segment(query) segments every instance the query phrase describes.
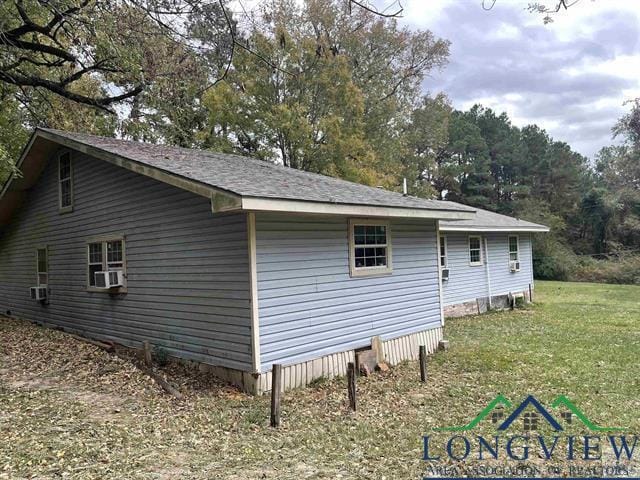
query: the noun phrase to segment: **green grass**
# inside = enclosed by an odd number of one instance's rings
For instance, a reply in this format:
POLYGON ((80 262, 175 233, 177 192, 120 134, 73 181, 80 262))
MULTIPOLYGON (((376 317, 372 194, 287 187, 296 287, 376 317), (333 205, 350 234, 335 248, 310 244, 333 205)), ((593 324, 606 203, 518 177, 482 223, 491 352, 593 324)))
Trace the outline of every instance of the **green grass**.
POLYGON ((616 286, 599 284, 540 282, 537 287, 538 303, 533 309, 511 313, 496 313, 481 317, 461 319, 453 323, 447 333, 454 347, 450 354, 437 356, 436 362, 443 368, 477 374, 481 380, 473 389, 479 395, 488 390, 505 393, 514 398, 522 398, 530 393, 542 400, 551 401, 557 394, 565 394, 592 414, 593 419, 608 423, 615 422, 630 426, 640 432, 640 425, 634 411, 639 404, 636 398, 639 382, 635 373, 639 364, 640 342, 640 315, 639 288, 635 286, 616 286))
MULTIPOLYGON (((419 384, 419 370, 415 361, 400 365, 387 374, 358 379, 358 414, 349 413, 344 379, 322 380, 312 387, 285 394, 281 429, 268 428, 269 398, 250 398, 226 388, 183 386, 189 397, 183 404, 170 400, 134 370, 84 346, 80 353, 77 342, 62 334, 29 326, 0 323, 0 345, 17 345, 15 349, 0 346, 0 438, 0 478, 56 478, 64 474, 69 478, 268 478, 287 479, 310 478, 418 478, 425 473, 421 437, 439 427, 466 424, 500 392, 515 404, 531 393, 546 404, 560 394, 566 395, 597 424, 628 427, 631 432, 640 432, 638 367, 640 362, 640 286, 541 282, 536 286, 537 305, 523 310, 448 320, 444 331, 452 347, 429 358, 429 383, 419 384), (15 381, 35 376, 48 379, 47 389, 15 381), (86 361, 97 366, 82 377, 76 373, 86 361), (26 361, 40 355, 46 359, 40 362, 26 361), (42 348, 44 353, 34 354, 31 349, 42 348)), ((489 433, 494 427, 483 421, 478 431, 489 433)))

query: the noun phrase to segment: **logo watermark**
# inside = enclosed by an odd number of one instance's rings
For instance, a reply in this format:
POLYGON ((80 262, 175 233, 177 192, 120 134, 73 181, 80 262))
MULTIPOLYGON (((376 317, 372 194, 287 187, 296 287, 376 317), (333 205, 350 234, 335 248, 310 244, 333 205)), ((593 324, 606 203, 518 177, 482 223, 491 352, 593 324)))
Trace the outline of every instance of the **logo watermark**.
POLYGON ((423 435, 423 459, 427 464, 427 478, 440 477, 452 478, 462 475, 476 477, 525 477, 548 476, 579 477, 591 476, 626 477, 636 476, 632 466, 639 454, 636 449, 639 437, 622 433, 628 428, 617 426, 603 426, 594 422, 566 396, 560 394, 547 407, 533 395, 529 395, 516 406, 503 395, 498 395, 467 424, 434 428, 435 434, 423 435), (491 434, 476 434, 472 431, 481 424, 486 427, 490 423, 495 431, 491 434), (583 434, 572 434, 579 429, 583 434), (443 438, 443 433, 450 435, 443 438))

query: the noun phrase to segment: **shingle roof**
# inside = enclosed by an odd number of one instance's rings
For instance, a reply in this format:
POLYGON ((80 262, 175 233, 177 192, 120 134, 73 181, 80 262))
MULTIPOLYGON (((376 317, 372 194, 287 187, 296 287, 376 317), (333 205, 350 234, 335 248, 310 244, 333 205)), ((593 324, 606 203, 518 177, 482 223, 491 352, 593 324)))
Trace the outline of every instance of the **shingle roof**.
POLYGON ((456 221, 444 220, 440 220, 440 229, 444 231, 471 231, 475 230, 488 231, 533 231, 546 232, 550 229, 545 226, 508 216, 477 208, 474 218, 469 220, 454 220, 456 221))
POLYGON ((231 205, 222 203, 219 210, 258 210, 351 215, 396 216, 440 219, 440 228, 445 231, 549 231, 547 227, 454 202, 423 199, 326 176, 285 167, 243 156, 137 142, 50 129, 36 129, 19 162, 24 175, 18 178, 13 174, 0 193, 0 225, 4 224, 18 204, 20 195, 34 183, 43 163, 48 158, 47 149, 56 143, 80 150, 138 172, 206 196, 212 195, 212 208, 218 193, 231 200, 231 205))
POLYGON ((473 208, 453 202, 423 199, 322 175, 293 169, 243 156, 116 139, 49 129, 40 130, 167 172, 213 187, 245 197, 296 200, 337 204, 363 205, 463 212, 474 212, 473 208))

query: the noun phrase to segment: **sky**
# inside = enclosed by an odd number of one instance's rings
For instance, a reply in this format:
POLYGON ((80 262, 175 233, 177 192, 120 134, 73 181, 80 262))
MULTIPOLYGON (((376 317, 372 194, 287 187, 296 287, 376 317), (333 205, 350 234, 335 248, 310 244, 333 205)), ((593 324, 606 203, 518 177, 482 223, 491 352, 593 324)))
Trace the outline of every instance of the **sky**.
MULTIPOLYGON (((481 0, 404 0, 401 22, 413 29, 428 29, 451 42, 449 64, 441 71, 432 72, 423 84, 424 92, 446 92, 455 108, 466 109, 477 103, 508 114, 514 124, 520 126, 534 123, 545 129, 554 139, 567 142, 575 150, 591 158, 604 146, 612 144, 611 128, 630 107, 624 102, 640 96, 640 0, 581 0, 567 10, 554 15, 552 23, 544 24, 542 15, 527 12, 526 7, 532 0, 497 0, 492 10, 484 11, 481 0)), ((553 1, 537 0, 552 6, 553 1)))

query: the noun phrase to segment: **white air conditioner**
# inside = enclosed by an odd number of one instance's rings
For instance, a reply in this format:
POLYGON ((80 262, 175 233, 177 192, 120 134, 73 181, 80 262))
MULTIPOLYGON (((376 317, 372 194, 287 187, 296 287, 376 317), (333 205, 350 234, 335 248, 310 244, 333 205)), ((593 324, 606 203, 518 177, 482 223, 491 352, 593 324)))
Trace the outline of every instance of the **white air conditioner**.
POLYGON ((519 272, 520 270, 520 262, 518 261, 510 261, 510 271, 513 272, 519 272))
POLYGON ((101 271, 95 273, 95 284, 96 288, 108 289, 111 288, 122 287, 124 283, 124 276, 122 270, 115 270, 113 271, 101 271))
POLYGON ((47 287, 46 285, 44 286, 40 286, 30 287, 30 291, 31 297, 32 300, 41 301, 43 301, 47 299, 47 287))
POLYGON ((450 271, 449 268, 443 268, 441 271, 441 275, 442 281, 448 281, 449 279, 449 275, 450 271))

